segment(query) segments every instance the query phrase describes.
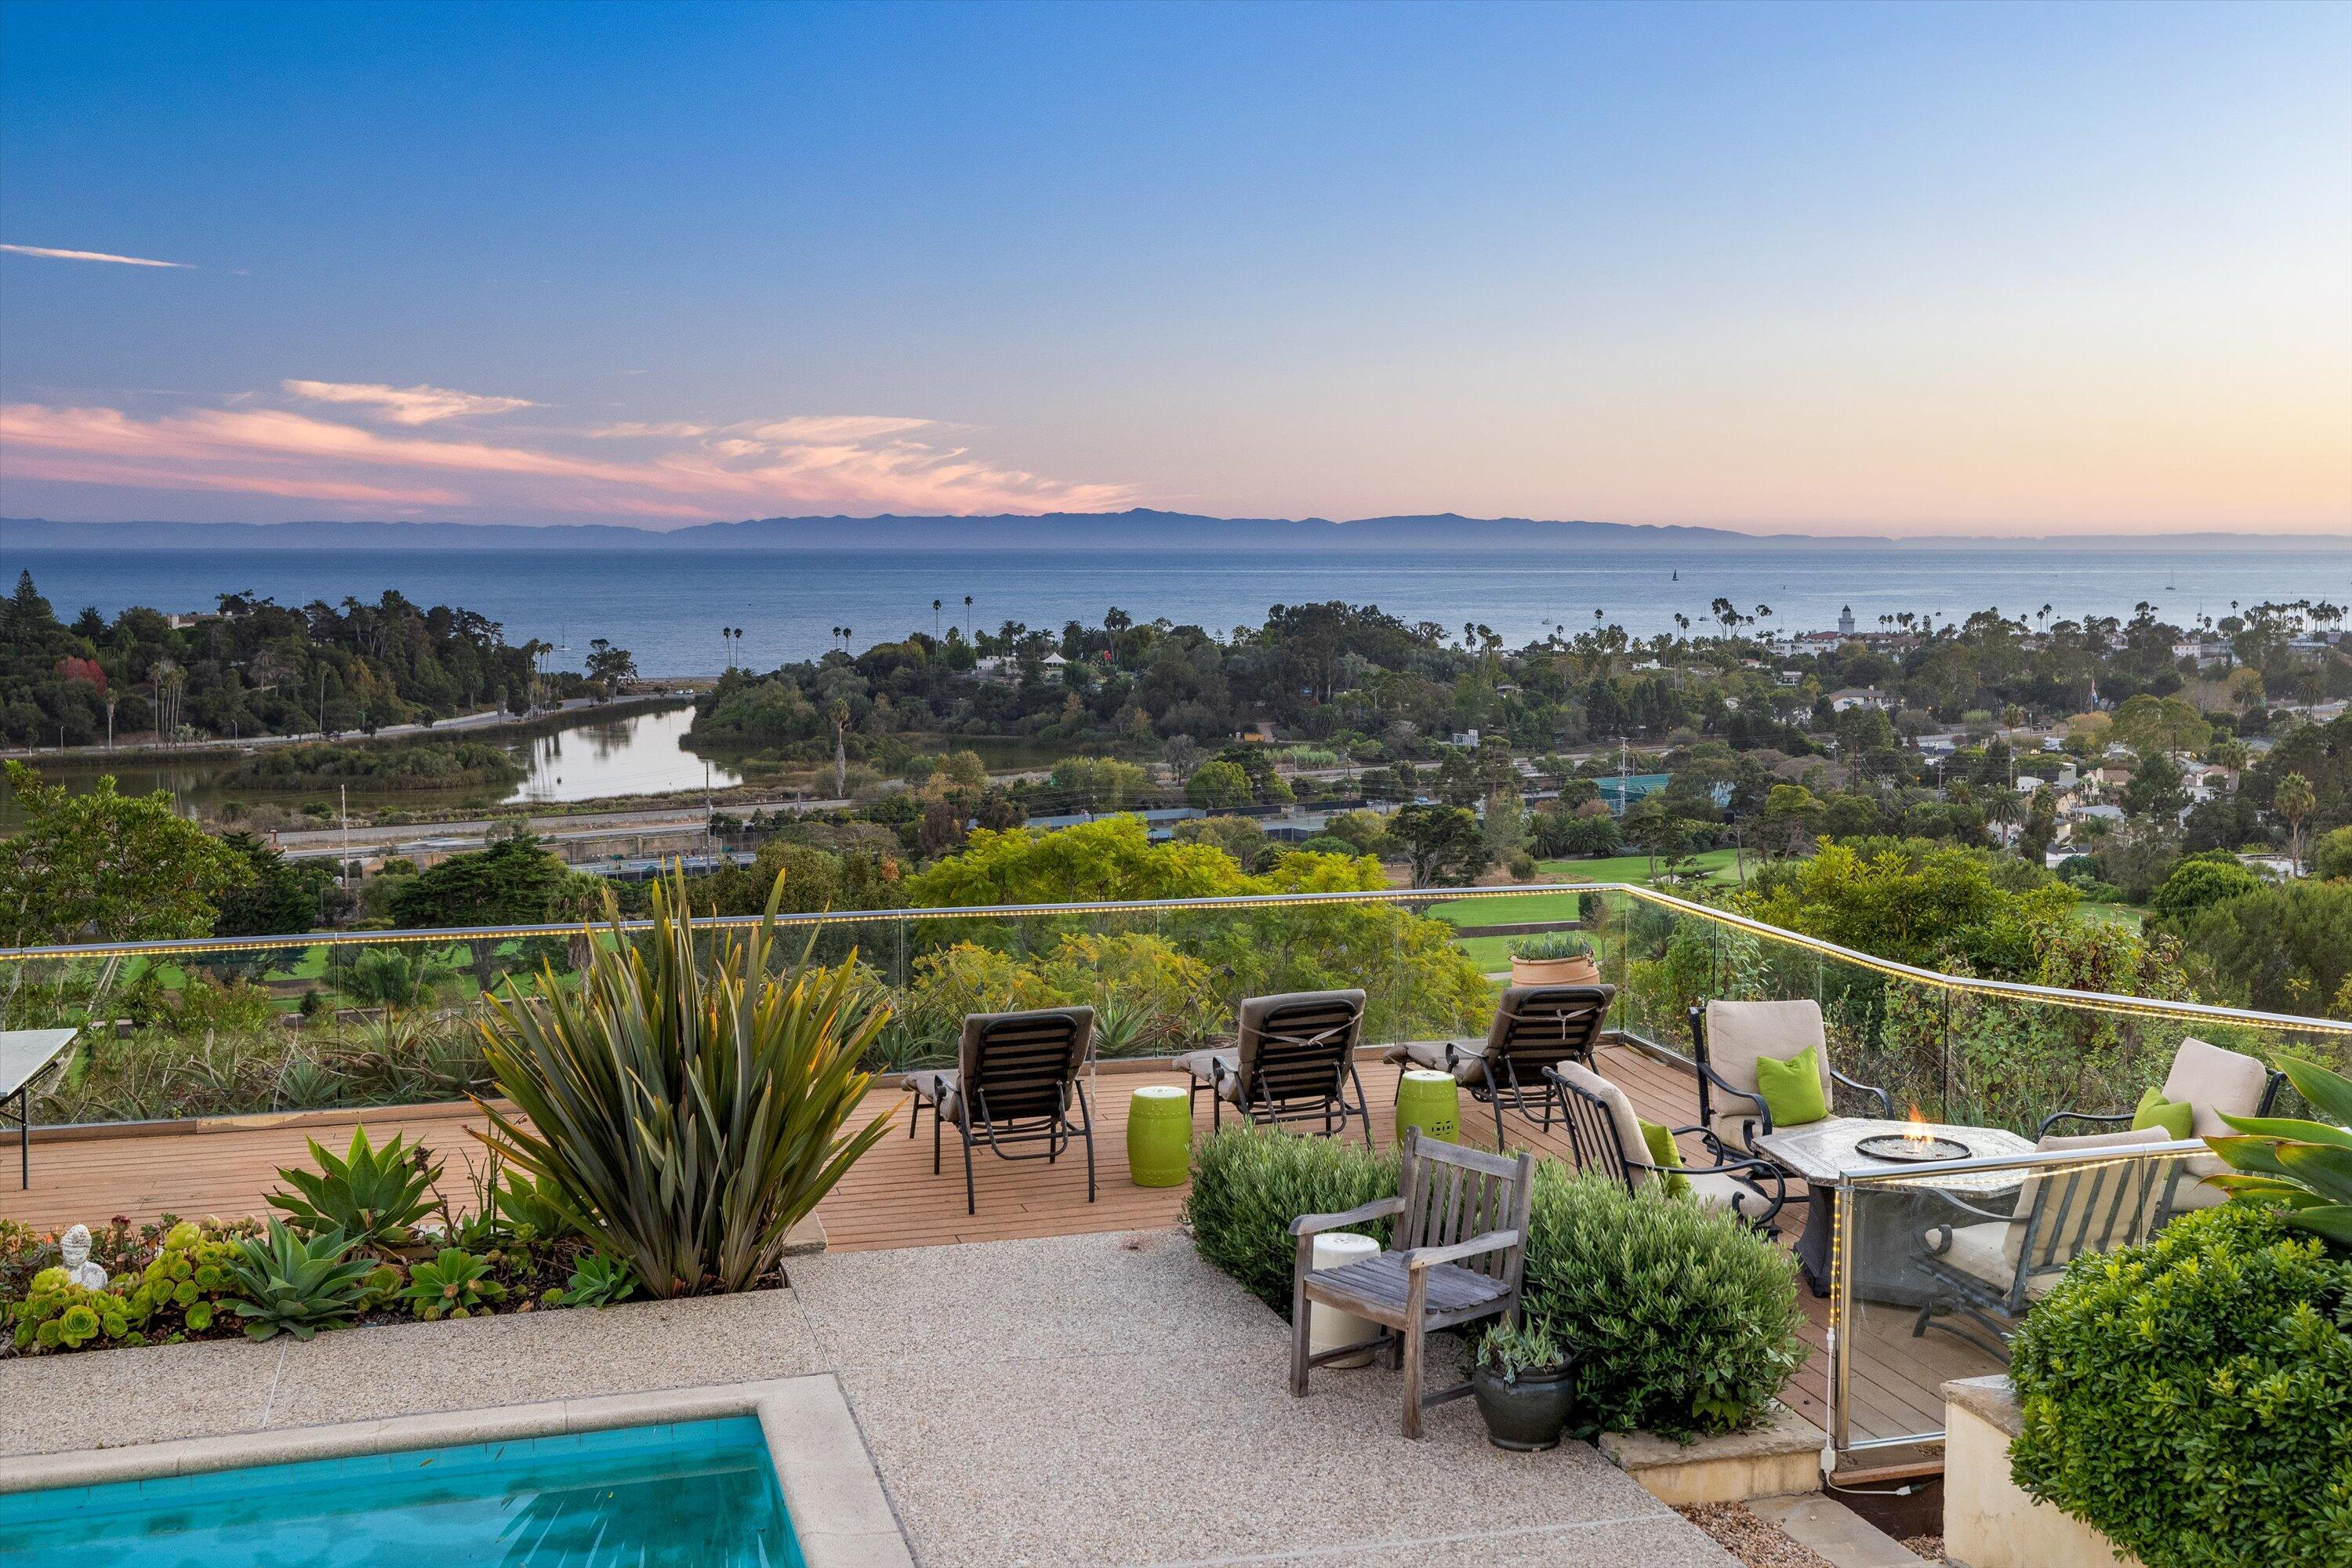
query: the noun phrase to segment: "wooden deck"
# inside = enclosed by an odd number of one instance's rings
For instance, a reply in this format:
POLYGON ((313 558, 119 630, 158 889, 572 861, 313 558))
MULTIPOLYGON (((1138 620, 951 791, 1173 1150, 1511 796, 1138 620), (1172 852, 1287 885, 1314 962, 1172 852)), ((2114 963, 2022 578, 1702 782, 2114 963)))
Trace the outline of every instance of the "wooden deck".
MULTIPOLYGON (((940 1176, 932 1176, 929 1118, 916 1140, 905 1135, 906 1099, 897 1089, 875 1090, 861 1115, 894 1117, 898 1124, 819 1207, 831 1248, 866 1250, 1168 1226, 1178 1223, 1185 1189, 1140 1189, 1128 1180, 1123 1142, 1129 1092, 1146 1084, 1185 1081, 1162 1070, 1120 1071, 1117 1063, 1099 1072, 1094 1085, 1098 1201, 1087 1204, 1083 1153, 1066 1154, 1058 1163, 1009 1163, 977 1153, 978 1214, 966 1215, 960 1149, 950 1134, 940 1176)), ((480 1121, 463 1107, 410 1108, 221 1120, 194 1130, 154 1133, 36 1137, 31 1189, 17 1191, 13 1170, 0 1171, 0 1215, 44 1230, 123 1215, 134 1219, 263 1213, 278 1166, 300 1162, 309 1138, 338 1149, 362 1121, 378 1139, 401 1131, 438 1150, 449 1162, 444 1190, 462 1198, 467 1163, 481 1152, 466 1130, 480 1121)), ((1857 1441, 1941 1429, 1943 1380, 2000 1370, 1997 1362, 1944 1334, 1911 1338, 1908 1313, 1882 1309, 1855 1324, 1850 1436, 1857 1441)), ((1643 1118, 1678 1126, 1696 1121, 1694 1081, 1677 1066, 1613 1045, 1600 1053, 1599 1069, 1624 1089, 1643 1118)), ((1817 1424, 1826 1422, 1827 1304, 1802 1294, 1811 1356, 1784 1397, 1817 1424)), ((1379 1143, 1388 1146, 1397 1068, 1367 1060, 1360 1070, 1379 1143)), ((1507 1116, 1510 1142, 1566 1161, 1572 1155, 1564 1125, 1544 1133, 1534 1123, 1507 1116)), ((1487 1147, 1495 1141, 1490 1111, 1464 1099, 1465 1140, 1487 1147)), ((1784 1233, 1802 1225, 1801 1201, 1782 1211, 1784 1233)), ((1204 1128, 1211 1113, 1204 1095, 1198 1114, 1204 1128)))

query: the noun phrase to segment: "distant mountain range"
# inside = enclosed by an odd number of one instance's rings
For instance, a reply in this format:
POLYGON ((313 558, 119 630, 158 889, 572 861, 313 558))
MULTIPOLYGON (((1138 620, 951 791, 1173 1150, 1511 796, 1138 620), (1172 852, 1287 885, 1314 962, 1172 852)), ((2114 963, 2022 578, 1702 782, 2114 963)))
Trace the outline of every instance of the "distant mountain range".
POLYGON ((1449 514, 1360 519, 1234 519, 1139 509, 1117 513, 1052 513, 1044 515, 770 518, 661 530, 607 524, 511 524, 393 521, 299 521, 267 523, 136 521, 100 523, 0 518, 0 549, 541 551, 861 549, 897 545, 971 550, 1058 548, 1164 552, 1173 549, 1373 552, 1391 549, 1532 550, 1794 548, 1916 547, 1986 543, 2009 548, 2140 545, 2168 550, 2352 548, 2352 538, 2211 533, 2020 539, 1759 535, 1704 527, 1521 519, 1475 519, 1449 514))

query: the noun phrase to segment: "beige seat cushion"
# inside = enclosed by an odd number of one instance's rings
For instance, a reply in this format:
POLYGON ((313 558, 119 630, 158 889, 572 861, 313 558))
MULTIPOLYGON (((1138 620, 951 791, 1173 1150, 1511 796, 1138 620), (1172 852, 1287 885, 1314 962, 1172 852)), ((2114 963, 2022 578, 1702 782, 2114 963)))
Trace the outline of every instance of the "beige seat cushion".
POLYGON ((961 1107, 959 1086, 961 1074, 957 1068, 917 1070, 907 1074, 904 1080, 907 1087, 935 1106, 941 1120, 952 1123, 960 1121, 961 1107))
POLYGON ((2257 1058, 2189 1037, 2181 1041, 2160 1092, 2165 1100, 2188 1102, 2193 1109, 2191 1133, 2200 1138, 2231 1134, 2232 1130, 2220 1117, 2224 1112, 2243 1117, 2257 1114, 2268 1080, 2268 1068, 2257 1058))
MULTIPOLYGON (((1621 1154, 1629 1163, 1632 1186, 1637 1191, 1648 1186, 1654 1178, 1647 1164, 1650 1157, 1636 1112, 1622 1090, 1601 1075, 1572 1062, 1564 1062, 1556 1069, 1565 1082, 1601 1100, 1608 1108, 1621 1154)), ((1695 1188, 1700 1178, 1690 1177, 1695 1188)))
MULTIPOLYGON (((2011 1237, 2021 1227, 2011 1223, 1987 1222, 1956 1228, 1939 1260, 1971 1276, 1996 1291, 2006 1293, 2014 1279, 2014 1263, 2011 1258, 2011 1237)), ((2027 1296, 2036 1298, 2047 1293, 2063 1276, 2063 1270, 2046 1270, 2032 1277, 2027 1283, 2027 1296)))
POLYGON ((2199 1160, 2191 1159, 2172 1194, 2172 1209, 2177 1213, 2216 1207, 2230 1201, 2226 1189, 2206 1184, 2199 1177, 2204 1173, 2198 1171, 2199 1160))
POLYGON ((1750 1182, 1736 1173, 1685 1173, 1685 1179, 1693 1200, 1708 1210, 1730 1210, 1751 1221, 1760 1217, 1771 1205, 1770 1196, 1750 1182))
POLYGON ((1821 1009, 1817 1002, 1808 999, 1792 1001, 1709 1001, 1706 1005, 1705 1029, 1708 1066, 1736 1090, 1753 1099, 1758 1097, 1755 1062, 1761 1057, 1790 1062, 1810 1047, 1818 1047, 1817 1059, 1825 1102, 1834 1105, 1834 1089, 1821 1009))

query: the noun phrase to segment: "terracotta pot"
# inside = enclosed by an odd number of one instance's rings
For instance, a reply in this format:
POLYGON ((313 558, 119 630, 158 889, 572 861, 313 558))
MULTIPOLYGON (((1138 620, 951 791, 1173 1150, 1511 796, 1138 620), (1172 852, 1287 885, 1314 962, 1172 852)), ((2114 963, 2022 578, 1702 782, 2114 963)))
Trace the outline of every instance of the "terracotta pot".
POLYGON ((1597 962, 1590 955, 1557 959, 1526 959, 1514 956, 1510 962, 1512 984, 1519 986, 1594 984, 1600 981, 1597 962))
POLYGON ((1541 1451, 1558 1447, 1572 1410, 1574 1400, 1570 1369, 1562 1368, 1549 1375, 1524 1374, 1510 1382, 1482 1366, 1473 1370, 1473 1394, 1495 1447, 1517 1451, 1541 1451))

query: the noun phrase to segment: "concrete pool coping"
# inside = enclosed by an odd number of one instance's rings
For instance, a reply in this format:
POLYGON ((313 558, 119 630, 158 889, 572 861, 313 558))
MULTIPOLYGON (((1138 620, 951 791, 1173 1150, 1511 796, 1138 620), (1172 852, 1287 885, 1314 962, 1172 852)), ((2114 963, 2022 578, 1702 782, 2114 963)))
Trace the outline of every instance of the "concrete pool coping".
POLYGON ((759 1419, 801 1551, 810 1568, 911 1568, 912 1555, 837 1376, 819 1373, 782 1379, 565 1399, 303 1427, 263 1430, 14 1458, 0 1471, 0 1494, 153 1479, 260 1466, 458 1446, 743 1415, 759 1419))

